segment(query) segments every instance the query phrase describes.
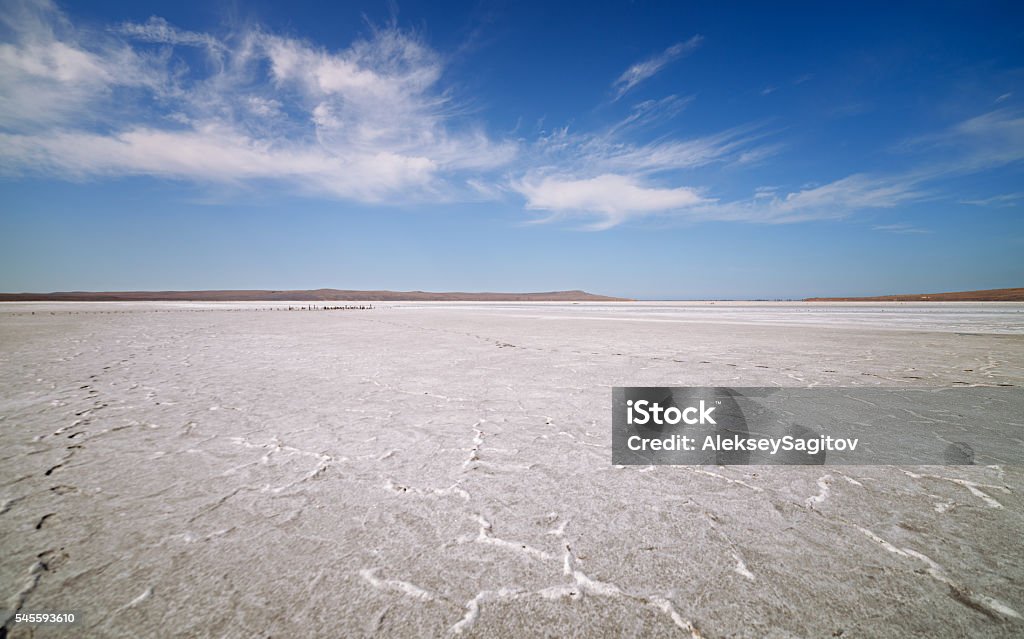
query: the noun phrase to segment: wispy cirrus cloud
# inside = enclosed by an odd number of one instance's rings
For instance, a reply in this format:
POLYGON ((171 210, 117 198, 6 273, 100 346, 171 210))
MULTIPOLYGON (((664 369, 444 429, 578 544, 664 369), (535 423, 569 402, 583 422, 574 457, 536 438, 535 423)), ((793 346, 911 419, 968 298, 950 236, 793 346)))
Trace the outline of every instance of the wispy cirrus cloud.
POLYGON ((674 44, 658 54, 642 61, 632 65, 621 74, 612 84, 612 88, 615 93, 614 100, 618 100, 638 85, 656 74, 670 63, 696 50, 701 44, 704 38, 700 35, 695 35, 688 40, 674 44))
POLYGON ((804 221, 842 218, 861 211, 889 209, 930 197, 930 193, 922 189, 919 182, 905 176, 883 176, 863 174, 854 174, 825 184, 809 186, 783 193, 776 189, 758 190, 749 198, 729 201, 718 201, 703 207, 697 207, 690 212, 690 218, 700 220, 739 221, 772 224, 796 223, 804 221))
POLYGON ((164 63, 156 55, 140 53, 116 39, 77 30, 51 2, 8 2, 0 13, 0 90, 0 127, 15 131, 25 131, 76 123, 90 125, 102 119, 98 106, 135 91, 143 91, 155 96, 165 96, 169 90, 164 63))
POLYGON ((931 160, 923 165, 918 170, 933 177, 944 175, 967 174, 1014 164, 1024 161, 1024 112, 1011 108, 1000 108, 989 112, 966 119, 938 132, 920 136, 905 141, 895 147, 899 151, 910 153, 926 153, 931 160))
MULTIPOLYGON (((653 215, 670 216, 689 221, 725 221, 779 224, 843 218, 865 211, 889 210, 919 202, 946 198, 942 183, 951 178, 1009 166, 1024 161, 1024 118, 1014 111, 1003 109, 964 120, 940 132, 906 141, 899 150, 919 154, 927 158, 897 174, 856 173, 818 184, 788 190, 778 187, 756 189, 748 198, 730 199, 718 197, 712 187, 683 183, 688 170, 716 163, 741 164, 762 160, 779 151, 781 147, 756 127, 743 127, 693 140, 661 140, 639 145, 620 141, 609 135, 573 136, 563 131, 546 141, 559 152, 568 152, 576 158, 573 176, 555 175, 548 182, 533 176, 528 190, 521 184, 512 187, 526 198, 528 209, 550 211, 556 220, 570 215, 595 220, 593 228, 603 228, 653 215), (575 191, 594 187, 595 197, 608 197, 608 190, 621 185, 623 196, 613 198, 617 204, 614 211, 593 208, 588 215, 580 206, 563 206, 558 198, 544 198, 546 188, 558 189, 558 180, 570 181, 575 191), (644 205, 628 206, 637 189, 667 190, 685 188, 700 194, 699 202, 652 198, 642 200, 644 205), (605 181, 598 190, 584 177, 612 173, 625 179, 619 182, 605 181)), ((976 205, 1012 205, 1015 200, 1014 194, 964 201, 976 205)))
POLYGON ((140 41, 166 44, 205 47, 217 50, 226 49, 225 45, 209 34, 178 29, 169 24, 165 19, 153 15, 146 23, 138 23, 126 22, 117 27, 114 31, 140 41))
POLYGON ((606 134, 632 132, 646 128, 664 124, 682 113, 694 100, 693 96, 682 97, 672 94, 662 98, 646 100, 633 105, 629 113, 626 117, 615 123, 608 130, 606 134))
POLYGON ((534 150, 533 169, 509 187, 525 197, 527 209, 550 213, 546 221, 570 218, 589 220, 588 229, 604 229, 632 220, 667 215, 690 221, 729 221, 777 224, 845 217, 857 211, 887 209, 932 197, 920 175, 903 174, 894 176, 854 174, 823 184, 805 186, 788 192, 779 187, 760 187, 747 199, 726 199, 715 196, 713 188, 684 182, 693 170, 716 165, 741 165, 764 160, 782 148, 763 127, 745 126, 689 140, 654 140, 645 144, 630 143, 618 137, 618 125, 600 134, 573 134, 564 128, 540 140, 534 150))
POLYGON ((931 234, 930 230, 925 229, 906 223, 893 223, 895 224, 878 225, 872 226, 872 230, 889 233, 902 234, 931 234))
POLYGON ((229 127, 208 125, 186 130, 172 131, 150 128, 137 128, 110 135, 77 132, 59 133, 31 138, 0 134, 0 159, 13 159, 39 170, 61 173, 73 178, 145 175, 218 183, 239 183, 250 180, 265 180, 293 186, 310 193, 375 202, 384 196, 414 189, 429 189, 440 165, 429 157, 418 157, 383 151, 348 156, 343 159, 308 144, 272 144, 244 135, 229 127))
POLYGON ((984 198, 960 200, 958 203, 984 207, 1011 207, 1016 206, 1022 200, 1024 200, 1024 192, 1001 194, 984 198))
MULTIPOLYGON (((757 151, 766 155, 779 146, 764 142, 771 134, 759 125, 743 125, 708 135, 688 138, 659 136, 645 142, 636 140, 634 127, 645 124, 634 113, 602 130, 571 132, 568 127, 556 130, 539 138, 534 144, 529 159, 533 170, 545 170, 552 167, 559 172, 586 173, 615 173, 648 174, 677 171, 739 160, 742 154, 757 151)), ((644 118, 660 117, 645 113, 644 118)))
POLYGON ((18 2, 3 18, 9 40, 0 46, 0 170, 8 174, 43 173, 79 178, 125 175, 157 175, 207 183, 271 180, 306 192, 370 202, 451 199, 461 191, 477 193, 465 183, 469 174, 504 166, 517 155, 517 142, 493 139, 481 127, 460 117, 458 104, 441 83, 443 59, 414 34, 392 27, 378 29, 342 50, 328 50, 297 39, 251 30, 224 37, 176 29, 160 18, 101 32, 78 31, 50 1, 18 2), (176 46, 200 46, 216 52, 216 60, 204 67, 186 68, 185 59, 172 54, 176 46))
POLYGON ((588 220, 587 229, 602 230, 633 220, 654 216, 667 216, 686 221, 723 221, 768 224, 782 224, 843 218, 857 212, 893 208, 930 197, 930 193, 919 189, 913 180, 863 175, 853 175, 825 184, 782 193, 774 188, 756 190, 749 198, 734 200, 717 199, 704 187, 662 184, 648 178, 625 174, 603 174, 595 178, 581 179, 564 176, 529 177, 511 186, 526 198, 528 209, 548 212, 550 216, 543 222, 573 217, 588 220))
MULTIPOLYGON (((602 127, 580 130, 557 128, 529 138, 512 139, 489 132, 485 123, 468 117, 465 103, 446 81, 447 61, 417 34, 392 25, 373 29, 344 48, 331 49, 257 28, 210 33, 181 29, 158 17, 103 29, 77 27, 49 0, 10 2, 0 14, 0 173, 10 176, 34 174, 81 180, 140 175, 164 177, 199 184, 269 183, 300 194, 370 203, 407 203, 493 200, 522 207, 543 221, 571 220, 597 230, 651 217, 781 224, 844 217, 863 211, 891 209, 942 196, 945 179, 1024 162, 1024 115, 1008 106, 964 120, 939 132, 911 139, 898 147, 908 159, 899 173, 852 172, 806 184, 804 176, 793 176, 794 188, 772 175, 773 187, 725 193, 716 177, 766 166, 789 145, 762 121, 710 132, 686 122, 696 97, 672 95, 609 107, 621 112, 618 120, 602 127)), ((629 68, 613 84, 616 102, 672 62, 699 47, 702 38, 697 35, 629 68)), ((1012 205, 1014 196, 980 196, 963 202, 986 206, 1012 205)))
POLYGON ((584 219, 588 229, 603 230, 630 220, 654 215, 685 214, 699 207, 712 205, 715 201, 703 195, 705 188, 680 182, 688 171, 708 166, 742 162, 745 155, 758 154, 766 158, 779 147, 764 140, 770 135, 759 126, 741 126, 715 134, 687 139, 667 139, 658 137, 646 142, 634 141, 636 130, 674 116, 680 106, 676 99, 643 102, 622 120, 598 132, 572 132, 567 128, 558 129, 540 138, 524 152, 526 165, 521 176, 510 181, 508 189, 523 196, 527 210, 548 213, 543 220, 584 219))

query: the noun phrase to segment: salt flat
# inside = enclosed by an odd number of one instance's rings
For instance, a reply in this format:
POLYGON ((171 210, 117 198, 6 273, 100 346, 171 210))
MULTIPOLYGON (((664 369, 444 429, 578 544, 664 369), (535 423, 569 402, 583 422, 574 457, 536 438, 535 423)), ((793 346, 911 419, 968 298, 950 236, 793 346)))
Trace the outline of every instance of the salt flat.
MULTIPOLYGON (((1013 467, 613 467, 610 462, 610 387, 617 385, 1024 385, 1024 304, 637 303, 633 304, 379 304, 365 311, 286 311, 280 304, 88 303, 0 304, 0 598, 6 611, 73 610, 82 618, 74 630, 6 624, 11 636, 537 636, 848 637, 871 636, 1020 636, 1024 629, 1024 469, 1013 467)), ((1019 433, 1007 433, 1008 445, 1022 445, 1019 433)))

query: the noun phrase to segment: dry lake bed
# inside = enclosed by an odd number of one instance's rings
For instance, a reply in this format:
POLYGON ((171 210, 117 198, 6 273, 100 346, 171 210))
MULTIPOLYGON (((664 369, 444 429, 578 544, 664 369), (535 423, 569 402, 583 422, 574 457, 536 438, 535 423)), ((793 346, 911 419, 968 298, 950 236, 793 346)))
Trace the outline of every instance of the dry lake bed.
MULTIPOLYGON (((500 304, 375 304, 374 310, 287 311, 287 304, 87 303, 12 303, 0 305, 0 592, 5 636, 18 637, 682 636, 687 637, 1020 637, 1024 631, 1024 467, 754 466, 614 467, 610 452, 611 386, 1024 386, 1024 303, 852 304, 760 303, 500 304), (15 611, 75 611, 78 621, 71 627, 14 623, 15 611)), ((1006 445, 1024 445, 1024 416, 1006 445)))

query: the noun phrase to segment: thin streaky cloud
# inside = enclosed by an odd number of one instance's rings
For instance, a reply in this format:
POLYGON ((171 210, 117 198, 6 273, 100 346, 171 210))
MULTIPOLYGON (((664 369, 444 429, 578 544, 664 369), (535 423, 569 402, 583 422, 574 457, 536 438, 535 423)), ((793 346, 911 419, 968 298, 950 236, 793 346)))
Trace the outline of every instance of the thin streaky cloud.
POLYGON ((931 234, 930 230, 914 226, 910 224, 902 223, 893 223, 895 224, 879 225, 872 226, 872 230, 876 231, 900 234, 931 234))
POLYGON ((564 176, 528 177, 510 187, 525 197, 527 209, 550 213, 543 221, 554 221, 568 217, 597 220, 587 228, 601 230, 654 215, 666 215, 685 221, 722 221, 767 224, 785 224, 817 220, 840 219, 861 211, 890 209, 927 198, 931 194, 918 188, 912 180, 857 174, 818 186, 808 187, 783 194, 773 188, 759 189, 748 199, 723 201, 706 194, 704 189, 694 186, 664 186, 652 183, 649 179, 622 174, 607 173, 586 180, 564 176))
POLYGON ((741 153, 734 163, 738 165, 751 165, 758 164, 769 158, 780 154, 785 147, 783 144, 770 144, 755 147, 741 153))
POLYGON ((614 100, 618 100, 638 85, 656 74, 668 64, 692 52, 699 47, 703 40, 703 36, 695 35, 686 41, 674 44, 655 56, 634 64, 621 74, 612 85, 615 95, 614 100))
MULTIPOLYGON (((761 122, 708 131, 680 116, 694 98, 675 94, 639 101, 622 119, 582 131, 548 125, 542 117, 530 138, 488 132, 486 122, 469 119, 465 99, 443 82, 448 59, 415 33, 400 29, 395 20, 335 50, 257 27, 208 33, 181 29, 156 16, 143 23, 121 23, 104 30, 79 29, 49 0, 24 0, 0 18, 7 31, 0 45, 0 177, 36 175, 76 180, 153 176, 208 186, 266 183, 312 197, 368 203, 410 204, 497 201, 555 221, 573 218, 600 230, 650 217, 777 224, 838 218, 938 199, 956 200, 942 188, 948 178, 1024 164, 1024 112, 1006 105, 900 144, 908 159, 902 170, 887 173, 844 171, 831 175, 794 175, 790 186, 722 188, 741 171, 766 165, 795 144, 761 122), (177 56, 176 47, 204 47, 218 63, 188 67, 195 55, 177 56), (729 169, 725 180, 716 181, 718 169, 729 169)), ((695 36, 627 69, 615 84, 618 98, 701 44, 702 36, 695 36)), ((975 206, 1013 206, 1019 193, 962 200, 975 206)))
POLYGON ((0 46, 0 175, 54 175, 77 180, 138 175, 166 177, 203 184, 270 181, 306 194, 366 202, 445 201, 479 193, 466 179, 506 165, 517 155, 517 143, 489 137, 481 125, 456 116, 461 107, 440 82, 444 59, 415 35, 393 26, 376 29, 341 50, 331 50, 255 28, 231 33, 221 41, 211 35, 177 29, 158 17, 98 33, 76 29, 52 2, 28 0, 4 20, 11 32, 10 41, 0 46), (152 52, 138 41, 170 46, 199 46, 215 49, 221 64, 191 70, 180 56, 152 52))
POLYGON ((665 97, 665 98, 645 100, 633 106, 630 114, 610 127, 609 133, 620 133, 662 124, 672 119, 686 109, 694 100, 693 95, 681 98, 674 94, 665 97))
POLYGON ((224 45, 216 38, 208 34, 177 29, 161 17, 153 16, 145 23, 124 22, 114 30, 119 33, 136 40, 154 43, 178 45, 208 47, 212 49, 223 49, 224 45))
POLYGON ((910 139, 894 147, 895 151, 926 154, 935 159, 915 170, 921 180, 974 173, 1024 162, 1024 110, 1007 108, 1001 108, 967 119, 944 130, 910 139))
POLYGON ((758 125, 746 125, 695 138, 658 138, 643 144, 623 135, 633 126, 632 115, 602 131, 594 132, 570 132, 567 128, 557 129, 534 143, 527 170, 537 171, 552 167, 559 174, 574 174, 582 178, 605 173, 640 175, 677 171, 738 161, 741 155, 761 148, 763 139, 771 134, 758 125))
POLYGON ((959 203, 985 207, 991 206, 1000 207, 1009 207, 1016 206, 1018 202, 1024 198, 1024 193, 1009 193, 983 198, 964 200, 960 200, 959 203))
POLYGON ((721 202, 695 207, 690 213, 692 219, 722 221, 738 221, 771 224, 782 224, 816 220, 841 219, 860 211, 890 209, 927 198, 931 195, 912 179, 905 177, 892 177, 862 174, 855 174, 821 185, 809 186, 783 194, 778 191, 757 191, 751 198, 721 202))

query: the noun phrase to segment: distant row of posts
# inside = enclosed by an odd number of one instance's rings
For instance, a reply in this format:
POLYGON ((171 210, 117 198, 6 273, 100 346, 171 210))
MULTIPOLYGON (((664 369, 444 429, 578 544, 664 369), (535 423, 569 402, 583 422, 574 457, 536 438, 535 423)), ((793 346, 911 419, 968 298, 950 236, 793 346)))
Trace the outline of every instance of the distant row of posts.
POLYGON ((351 310, 373 310, 373 305, 355 305, 333 306, 319 306, 311 305, 298 307, 288 306, 287 310, 292 311, 294 310, 299 311, 305 310, 316 311, 351 310))

